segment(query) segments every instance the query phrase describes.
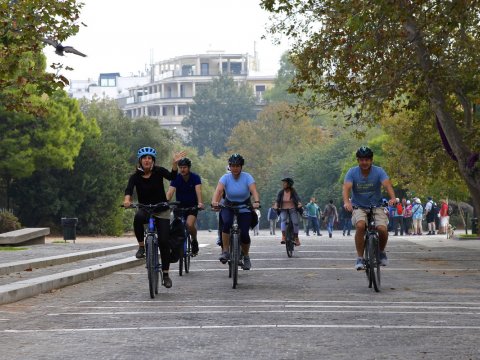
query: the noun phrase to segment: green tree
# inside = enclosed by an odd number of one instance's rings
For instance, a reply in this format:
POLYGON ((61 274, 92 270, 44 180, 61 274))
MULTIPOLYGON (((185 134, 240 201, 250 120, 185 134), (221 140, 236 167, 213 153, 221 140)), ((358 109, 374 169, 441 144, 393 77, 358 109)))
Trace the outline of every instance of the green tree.
POLYGON ((324 140, 324 132, 312 123, 312 119, 307 116, 305 111, 301 112, 296 108, 284 102, 280 102, 269 105, 259 113, 257 121, 242 121, 234 128, 227 144, 230 151, 241 153, 246 159, 246 166, 255 176, 258 186, 261 187, 271 180, 269 172, 264 170, 270 168, 280 161, 285 170, 290 166, 288 154, 302 154, 309 151, 317 144, 324 140))
POLYGON ((277 73, 277 76, 274 83, 274 87, 266 92, 265 99, 269 102, 286 102, 291 104, 295 104, 299 102, 299 98, 298 94, 291 93, 289 90, 295 75, 295 67, 289 58, 289 53, 285 53, 281 56, 280 63, 280 67, 277 73))
MULTIPOLYGON (((98 131, 94 120, 87 120, 81 112, 76 101, 69 98, 64 91, 56 91, 47 102, 48 110, 45 116, 36 116, 22 113, 7 111, 0 106, 0 179, 6 191, 7 200, 10 196, 9 187, 14 180, 31 176, 36 169, 48 167, 73 169, 74 159, 78 156, 82 144, 85 138, 98 131)), ((36 100, 35 96, 31 98, 32 102, 36 100)))
POLYGON ((337 110, 350 109, 345 121, 351 125, 372 124, 378 121, 387 105, 395 110, 402 108, 414 108, 423 101, 428 104, 432 113, 428 121, 437 124, 443 137, 443 144, 457 163, 459 172, 467 185, 477 211, 480 212, 480 168, 478 163, 480 126, 472 121, 472 100, 478 97, 480 54, 477 50, 480 44, 480 3, 473 1, 432 1, 413 2, 405 0, 361 1, 339 1, 333 0, 311 1, 261 0, 261 6, 274 14, 275 20, 271 28, 272 34, 284 34, 294 41, 290 57, 297 70, 292 90, 299 93, 309 91, 314 100, 322 100, 324 105, 337 110))
POLYGON ((218 155, 226 150, 225 144, 233 128, 242 120, 250 120, 255 119, 255 114, 254 107, 255 103, 253 95, 250 89, 245 84, 239 85, 234 82, 233 78, 226 76, 220 76, 211 83, 197 90, 197 94, 194 98, 194 103, 191 107, 190 115, 183 120, 182 125, 189 128, 189 144, 197 148, 202 155, 207 149, 211 149, 214 155, 218 155))
POLYGON ((68 80, 58 71, 63 68, 61 63, 52 64, 53 69, 58 72, 54 74, 45 72, 45 58, 41 52, 44 46, 43 39, 48 38, 63 41, 78 32, 79 28, 78 19, 83 4, 75 0, 54 1, 50 0, 8 0, 0 2, 0 105, 8 111, 16 111, 40 115, 44 115, 49 106, 47 100, 54 92, 68 84, 68 80), (37 97, 37 101, 32 101, 31 96, 37 97))

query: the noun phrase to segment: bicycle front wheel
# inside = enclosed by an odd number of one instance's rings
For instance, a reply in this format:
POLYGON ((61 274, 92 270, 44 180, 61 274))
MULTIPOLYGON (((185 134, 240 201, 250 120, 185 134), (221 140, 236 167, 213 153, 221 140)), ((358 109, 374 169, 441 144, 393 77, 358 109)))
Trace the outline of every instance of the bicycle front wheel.
POLYGON ((373 242, 374 262, 375 273, 374 282, 374 288, 376 292, 380 292, 381 282, 381 274, 380 270, 381 268, 380 259, 380 255, 379 240, 378 236, 373 237, 373 242))
POLYGON ((377 258, 378 256, 378 240, 374 235, 368 234, 365 245, 365 266, 367 274, 368 279, 369 289, 373 287, 376 292, 380 292, 379 273, 379 262, 377 258))
POLYGON ((183 244, 182 246, 179 250, 179 262, 178 260, 179 266, 179 276, 182 276, 183 274, 183 268, 185 252, 184 250, 185 246, 183 244))
POLYGON ((290 259, 293 255, 294 247, 294 243, 293 224, 290 222, 289 221, 286 231, 286 240, 285 245, 286 243, 286 249, 287 255, 290 259))
POLYGON ((154 298, 156 293, 158 293, 158 246, 155 237, 157 235, 148 235, 145 241, 146 251, 147 272, 148 276, 149 287, 150 297, 154 298))
POLYGON ((192 252, 191 251, 191 239, 189 234, 187 237, 186 246, 186 250, 184 256, 184 265, 185 273, 189 273, 191 256, 192 252))
POLYGON ((238 281, 238 276, 239 256, 239 234, 235 232, 231 238, 230 245, 230 265, 233 285, 232 288, 235 289, 237 285, 238 281))

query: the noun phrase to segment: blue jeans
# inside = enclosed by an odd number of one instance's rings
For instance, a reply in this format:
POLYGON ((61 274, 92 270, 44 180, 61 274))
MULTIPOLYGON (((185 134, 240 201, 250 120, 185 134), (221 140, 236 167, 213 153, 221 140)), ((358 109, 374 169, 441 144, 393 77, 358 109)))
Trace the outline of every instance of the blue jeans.
POLYGON ((308 223, 306 231, 306 234, 309 235, 309 229, 312 229, 318 234, 316 235, 320 234, 320 229, 318 217, 308 216, 308 223))
POLYGON ((334 221, 335 217, 328 217, 327 222, 327 230, 329 234, 330 235, 331 235, 333 231, 334 221))
POLYGON ((350 233, 352 225, 352 219, 350 218, 344 218, 343 223, 343 236, 347 230, 347 235, 350 235, 350 233))

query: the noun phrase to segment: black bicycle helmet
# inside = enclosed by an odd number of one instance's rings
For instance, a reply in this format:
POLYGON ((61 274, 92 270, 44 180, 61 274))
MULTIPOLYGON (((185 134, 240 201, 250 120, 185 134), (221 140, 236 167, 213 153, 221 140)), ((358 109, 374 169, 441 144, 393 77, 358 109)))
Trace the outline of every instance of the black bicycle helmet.
POLYGON ((373 158, 373 152, 369 147, 365 146, 361 146, 357 151, 356 153, 356 157, 359 158, 373 158))
POLYGON ((186 157, 183 158, 178 161, 178 166, 186 166, 190 168, 192 163, 190 159, 186 157))
POLYGON ((287 183, 289 187, 292 187, 294 183, 294 180, 291 178, 288 177, 284 178, 280 181, 283 181, 287 183))
POLYGON ((234 154, 233 154, 229 157, 228 162, 229 165, 238 165, 243 166, 244 164, 244 159, 240 154, 236 153, 234 154))
POLYGON ((155 161, 157 154, 157 153, 155 149, 151 147, 141 147, 137 152, 137 159, 139 160, 144 156, 148 155, 152 156, 155 161))

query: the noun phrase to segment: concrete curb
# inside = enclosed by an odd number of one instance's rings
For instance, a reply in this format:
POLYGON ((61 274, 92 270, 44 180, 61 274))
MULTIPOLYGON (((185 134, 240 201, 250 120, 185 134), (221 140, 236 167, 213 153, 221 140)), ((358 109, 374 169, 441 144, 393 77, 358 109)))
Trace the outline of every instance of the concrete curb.
POLYGON ((23 261, 11 262, 0 265, 0 275, 4 275, 15 272, 19 272, 34 268, 42 268, 50 266, 65 264, 66 263, 79 261, 92 258, 104 256, 137 249, 139 245, 133 244, 126 244, 128 245, 123 245, 105 248, 94 250, 90 250, 54 256, 40 258, 23 261))
POLYGON ((137 259, 133 256, 127 258, 74 270, 67 271, 51 275, 48 275, 12 283, 6 285, 0 286, 0 304, 5 304, 14 302, 56 289, 93 279, 113 273, 113 272, 141 265, 145 263, 145 259, 137 259))

